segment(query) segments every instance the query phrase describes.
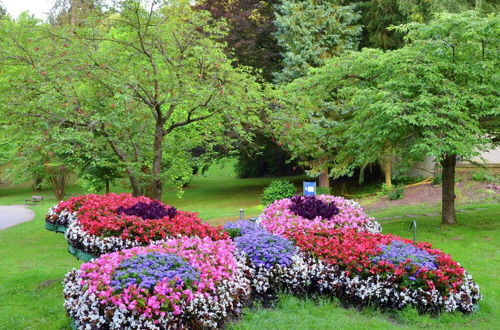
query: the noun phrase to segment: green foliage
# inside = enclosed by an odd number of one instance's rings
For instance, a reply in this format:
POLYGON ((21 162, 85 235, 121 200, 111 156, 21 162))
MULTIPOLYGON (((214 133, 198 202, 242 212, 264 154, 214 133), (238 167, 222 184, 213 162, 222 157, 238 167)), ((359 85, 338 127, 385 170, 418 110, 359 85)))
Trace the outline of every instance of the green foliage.
POLYGON ((438 172, 440 173, 435 174, 433 178, 432 183, 434 185, 440 185, 442 182, 442 172, 438 172))
POLYGON ((387 189, 387 187, 383 187, 382 190, 384 191, 385 189, 385 194, 388 198, 390 200, 395 200, 402 199, 404 196, 405 188, 404 184, 400 184, 396 186, 395 186, 390 189, 387 189))
POLYGON ((262 197, 262 203, 266 206, 272 203, 277 200, 285 198, 289 198, 295 195, 296 191, 295 185, 289 181, 285 180, 276 180, 271 182, 271 184, 264 189, 262 197))
POLYGON ((331 194, 331 188, 327 187, 317 187, 316 192, 319 196, 321 194, 325 194, 327 195, 331 194))
POLYGON ((485 169, 481 169, 481 170, 473 172, 471 176, 472 180, 480 182, 494 182, 496 181, 496 177, 489 172, 489 171, 485 169))
MULTIPOLYGON (((82 174, 82 180, 93 186, 96 180, 89 180, 90 173, 80 166, 89 158, 93 160, 92 166, 103 168, 113 164, 114 170, 126 175, 135 194, 146 194, 159 198, 164 182, 172 181, 180 187, 190 180, 195 170, 230 152, 237 144, 250 141, 252 134, 248 127, 259 127, 260 120, 257 114, 261 104, 261 88, 246 68, 235 68, 224 52, 224 45, 218 41, 225 34, 223 23, 211 23, 209 13, 192 9, 189 1, 180 0, 158 3, 146 9, 139 0, 116 3, 104 12, 90 12, 86 20, 77 26, 56 25, 48 26, 26 16, 17 21, 5 20, 0 29, 0 55, 5 83, 0 83, 0 102, 6 105, 0 110, 6 112, 4 118, 27 160, 40 164, 50 163, 61 164, 82 174), (115 158, 115 162, 109 162, 110 154, 115 158)), ((19 164, 20 169, 30 167, 19 164)))
POLYGON ((298 157, 308 160, 310 164, 328 162, 334 176, 352 174, 355 169, 399 153, 405 162, 432 154, 438 161, 446 154, 458 154, 464 159, 470 159, 483 150, 491 148, 493 135, 482 128, 481 122, 498 114, 496 67, 499 63, 498 40, 497 36, 499 18, 495 16, 481 17, 472 11, 461 14, 443 14, 427 25, 413 22, 397 29, 407 34, 408 45, 399 50, 383 52, 379 50, 367 49, 327 60, 324 66, 284 87, 278 97, 281 111, 275 114, 275 136, 298 157))
POLYGON ((237 228, 227 228, 229 229, 225 229, 225 230, 231 238, 232 239, 242 236, 241 231, 241 229, 237 228))
POLYGON ((276 74, 276 82, 281 83, 286 83, 307 73, 309 68, 321 66, 324 60, 333 56, 338 56, 348 50, 357 50, 361 27, 357 24, 360 17, 355 4, 342 0, 284 0, 277 6, 276 21, 276 38, 279 44, 283 49, 283 71, 276 74))
POLYGON ((261 133, 257 133, 251 146, 244 148, 240 148, 236 169, 237 173, 240 178, 265 176, 286 176, 296 174, 300 174, 303 172, 298 166, 297 162, 290 160, 291 156, 289 152, 286 151, 279 146, 271 139, 267 136, 261 133))

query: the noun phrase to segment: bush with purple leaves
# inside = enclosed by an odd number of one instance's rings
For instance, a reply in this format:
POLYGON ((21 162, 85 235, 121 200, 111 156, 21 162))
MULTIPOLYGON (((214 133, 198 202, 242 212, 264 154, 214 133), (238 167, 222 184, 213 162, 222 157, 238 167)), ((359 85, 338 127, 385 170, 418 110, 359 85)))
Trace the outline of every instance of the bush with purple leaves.
POLYGON ((149 203, 143 202, 138 202, 130 207, 126 208, 120 206, 117 210, 118 214, 124 214, 130 216, 136 216, 140 217, 145 220, 150 219, 161 219, 165 217, 173 218, 177 213, 176 208, 172 207, 166 207, 158 201, 153 201, 149 203))
POLYGON ((318 217, 325 219, 330 219, 335 215, 339 214, 340 210, 333 202, 329 203, 326 203, 315 196, 295 196, 291 198, 292 203, 290 206, 290 211, 297 215, 310 220, 313 220, 318 217))
POLYGON ((138 287, 148 290, 152 290, 158 282, 166 279, 167 281, 174 280, 176 285, 182 285, 188 287, 199 278, 199 273, 189 265, 187 261, 177 255, 171 254, 147 253, 130 258, 123 261, 116 270, 110 283, 113 288, 117 291, 121 291, 134 284, 138 287))
POLYGON ((409 262, 412 265, 421 268, 425 267, 429 270, 436 270, 437 268, 435 256, 426 251, 411 244, 400 241, 393 241, 392 243, 381 247, 381 254, 378 255, 372 258, 372 262, 377 263, 381 261, 387 261, 396 266, 402 264, 409 262))

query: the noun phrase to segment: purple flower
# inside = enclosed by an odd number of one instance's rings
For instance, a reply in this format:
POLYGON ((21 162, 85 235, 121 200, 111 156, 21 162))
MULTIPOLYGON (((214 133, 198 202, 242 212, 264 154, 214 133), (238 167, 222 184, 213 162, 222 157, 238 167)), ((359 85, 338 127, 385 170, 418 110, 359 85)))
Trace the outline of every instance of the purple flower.
POLYGON ((291 198, 292 203, 289 208, 291 212, 299 216, 313 221, 316 217, 320 217, 324 219, 330 219, 334 216, 338 214, 340 211, 333 202, 331 203, 326 203, 316 198, 316 196, 295 196, 291 198))
POLYGON ((140 217, 145 220, 150 219, 160 219, 166 217, 173 218, 177 213, 176 208, 172 207, 167 208, 162 204, 158 201, 153 201, 149 203, 142 202, 138 202, 130 207, 128 208, 120 207, 116 210, 119 215, 124 214, 130 216, 136 216, 140 217))
POLYGON ((165 280, 175 280, 175 285, 180 285, 189 286, 199 278, 199 274, 196 270, 192 268, 186 260, 174 254, 147 253, 132 257, 121 262, 114 272, 112 279, 110 283, 113 288, 118 291, 123 290, 129 286, 134 284, 141 288, 149 290, 153 290, 156 284, 160 281, 165 280))
POLYGON ((246 234, 240 237, 235 237, 235 242, 238 250, 245 253, 253 264, 258 267, 272 268, 274 265, 287 266, 292 263, 292 258, 296 250, 292 242, 280 236, 274 235, 263 230, 247 231, 246 234))
MULTIPOLYGON (((426 251, 411 244, 400 241, 394 241, 390 244, 381 246, 381 254, 378 255, 371 258, 372 262, 377 263, 381 261, 387 261, 396 266, 407 261, 409 259, 411 261, 411 265, 421 268, 425 267, 429 270, 436 270, 437 266, 435 260, 435 256, 426 251)), ((405 269, 409 270, 411 267, 405 265, 405 269)))
POLYGON ((240 221, 227 223, 224 226, 224 230, 226 230, 232 238, 242 236, 255 231, 264 231, 264 229, 254 222, 246 220, 238 220, 240 221))

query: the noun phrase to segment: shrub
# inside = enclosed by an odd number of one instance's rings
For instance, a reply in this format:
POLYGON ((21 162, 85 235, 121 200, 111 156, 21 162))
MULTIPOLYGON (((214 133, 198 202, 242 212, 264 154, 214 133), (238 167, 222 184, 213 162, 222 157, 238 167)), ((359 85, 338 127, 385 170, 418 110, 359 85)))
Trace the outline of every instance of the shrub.
POLYGON ((404 196, 405 189, 404 185, 399 185, 387 191, 387 197, 391 200, 395 200, 402 199, 404 196))
POLYGON ((316 191, 317 195, 330 195, 331 193, 331 188, 327 187, 317 187, 316 191))
POLYGON ((472 180, 480 182, 492 182, 496 180, 495 176, 488 172, 488 171, 484 169, 473 173, 472 174, 472 180))
POLYGON ((442 182, 442 172, 438 172, 440 173, 435 174, 433 178, 432 183, 434 185, 440 185, 442 182))
POLYGON ((262 197, 262 203, 266 206, 272 203, 277 200, 294 196, 296 191, 296 187, 290 181, 284 180, 275 180, 268 186, 264 190, 262 197))

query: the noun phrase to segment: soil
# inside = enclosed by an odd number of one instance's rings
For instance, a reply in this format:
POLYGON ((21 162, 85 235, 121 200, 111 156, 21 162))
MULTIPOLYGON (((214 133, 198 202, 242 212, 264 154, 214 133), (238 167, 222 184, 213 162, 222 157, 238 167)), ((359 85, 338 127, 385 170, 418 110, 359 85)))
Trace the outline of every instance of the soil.
MULTIPOLYGON (((392 207, 406 205, 425 205, 432 206, 440 203, 441 199, 441 185, 434 185, 431 183, 410 187, 405 189, 404 198, 397 200, 389 200, 387 196, 383 196, 359 199, 359 201, 365 210, 370 211, 392 207)), ((478 182, 464 179, 456 183, 455 189, 456 199, 456 204, 460 204, 475 203, 483 201, 492 203, 496 202, 500 202, 500 190, 496 190, 488 189, 488 182, 478 182)))

